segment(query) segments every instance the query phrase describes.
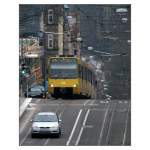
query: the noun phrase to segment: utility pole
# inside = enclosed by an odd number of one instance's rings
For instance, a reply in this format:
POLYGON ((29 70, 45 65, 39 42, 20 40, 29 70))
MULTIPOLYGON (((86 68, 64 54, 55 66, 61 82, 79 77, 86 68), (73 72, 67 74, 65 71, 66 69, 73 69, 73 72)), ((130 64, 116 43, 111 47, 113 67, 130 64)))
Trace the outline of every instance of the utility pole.
MULTIPOLYGON (((68 35, 67 35, 68 36, 68 54, 71 55, 74 53, 72 52, 72 44, 71 44, 71 33, 70 34, 69 27, 68 27, 68 35)), ((68 25, 69 26, 69 25, 68 25)))
POLYGON ((80 16, 78 11, 77 16, 77 38, 79 38, 81 39, 77 40, 77 56, 80 57, 80 43, 82 39, 80 38, 80 16))
POLYGON ((63 55, 63 28, 64 21, 63 20, 63 16, 61 16, 59 17, 58 28, 58 33, 62 33, 62 34, 58 34, 58 53, 59 55, 63 55))

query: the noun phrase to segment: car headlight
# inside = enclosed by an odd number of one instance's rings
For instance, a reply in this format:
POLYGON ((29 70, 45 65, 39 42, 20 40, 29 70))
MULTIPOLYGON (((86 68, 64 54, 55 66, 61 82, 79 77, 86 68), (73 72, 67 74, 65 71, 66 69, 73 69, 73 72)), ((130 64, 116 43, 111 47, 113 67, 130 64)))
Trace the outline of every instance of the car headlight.
POLYGON ((52 130, 58 130, 58 127, 51 127, 52 130))
POLYGON ((32 126, 32 129, 35 130, 39 130, 41 129, 37 126, 32 126))

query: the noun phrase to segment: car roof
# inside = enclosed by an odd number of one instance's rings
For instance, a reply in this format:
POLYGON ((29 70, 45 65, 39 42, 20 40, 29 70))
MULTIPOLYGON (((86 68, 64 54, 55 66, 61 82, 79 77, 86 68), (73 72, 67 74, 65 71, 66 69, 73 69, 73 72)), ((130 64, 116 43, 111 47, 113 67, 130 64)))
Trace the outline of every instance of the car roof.
POLYGON ((54 112, 39 112, 38 115, 56 115, 56 113, 54 112))

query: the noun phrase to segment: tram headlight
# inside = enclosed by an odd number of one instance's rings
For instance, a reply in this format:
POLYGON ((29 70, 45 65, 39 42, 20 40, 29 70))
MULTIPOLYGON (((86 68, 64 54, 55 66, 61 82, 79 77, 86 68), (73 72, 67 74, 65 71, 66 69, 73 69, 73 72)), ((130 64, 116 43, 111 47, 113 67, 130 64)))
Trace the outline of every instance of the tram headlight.
POLYGON ((54 87, 54 85, 52 84, 50 84, 50 87, 54 87))
POLYGON ((74 84, 73 87, 77 87, 77 84, 74 84))

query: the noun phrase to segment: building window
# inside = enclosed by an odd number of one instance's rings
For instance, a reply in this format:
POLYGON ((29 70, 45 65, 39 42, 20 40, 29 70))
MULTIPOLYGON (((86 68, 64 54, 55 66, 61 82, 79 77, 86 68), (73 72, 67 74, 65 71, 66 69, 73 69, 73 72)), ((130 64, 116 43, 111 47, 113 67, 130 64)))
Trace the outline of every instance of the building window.
POLYGON ((53 11, 54 10, 50 9, 48 11, 48 24, 53 24, 53 11))
POLYGON ((53 48, 53 34, 48 34, 48 48, 51 49, 53 48))

